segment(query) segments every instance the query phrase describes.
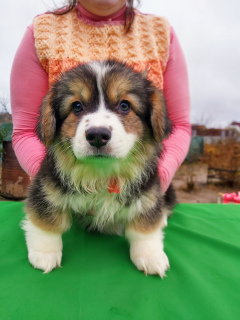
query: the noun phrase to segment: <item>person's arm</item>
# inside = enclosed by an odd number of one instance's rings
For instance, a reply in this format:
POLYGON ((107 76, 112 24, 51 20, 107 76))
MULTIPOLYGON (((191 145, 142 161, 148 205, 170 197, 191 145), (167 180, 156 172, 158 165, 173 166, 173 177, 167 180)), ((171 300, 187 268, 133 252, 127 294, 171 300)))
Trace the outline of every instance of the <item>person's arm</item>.
POLYGON ((165 151, 162 157, 159 161, 158 169, 160 177, 163 193, 167 190, 175 173, 185 159, 189 148, 191 137, 190 112, 190 101, 188 77, 187 69, 185 59, 179 42, 173 28, 171 28, 170 41, 170 48, 169 57, 164 74, 164 95, 166 100, 168 113, 173 125, 173 131, 169 138, 164 141, 164 145, 165 151))
POLYGON ((11 77, 11 103, 13 122, 13 135, 12 137, 13 147, 18 160, 23 169, 32 177, 36 174, 45 155, 45 148, 38 138, 35 132, 35 128, 37 121, 42 100, 49 88, 48 78, 47 74, 41 65, 38 59, 35 47, 33 33, 33 26, 28 27, 15 56, 12 68, 11 77))

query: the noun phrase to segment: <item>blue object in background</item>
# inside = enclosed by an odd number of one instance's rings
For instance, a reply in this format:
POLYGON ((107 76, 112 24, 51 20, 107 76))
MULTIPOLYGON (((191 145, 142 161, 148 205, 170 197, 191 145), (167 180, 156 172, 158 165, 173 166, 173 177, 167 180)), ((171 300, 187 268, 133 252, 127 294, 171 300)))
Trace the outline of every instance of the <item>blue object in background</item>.
POLYGON ((199 160, 203 155, 204 151, 204 140, 202 136, 194 136, 196 137, 192 137, 189 150, 187 155, 185 159, 186 161, 190 161, 191 162, 199 160))

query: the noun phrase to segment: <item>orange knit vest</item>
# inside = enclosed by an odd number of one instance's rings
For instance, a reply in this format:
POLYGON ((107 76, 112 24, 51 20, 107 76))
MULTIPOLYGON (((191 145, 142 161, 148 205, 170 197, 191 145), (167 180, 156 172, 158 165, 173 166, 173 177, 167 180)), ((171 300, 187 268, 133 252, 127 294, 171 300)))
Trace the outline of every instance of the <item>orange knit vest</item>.
POLYGON ((87 63, 94 60, 115 59, 124 62, 130 66, 136 71, 141 71, 148 70, 148 77, 155 85, 161 89, 163 88, 163 73, 168 59, 170 27, 166 19, 150 15, 136 14, 130 33, 124 34, 124 26, 121 24, 111 25, 105 24, 100 26, 96 26, 81 20, 77 16, 76 10, 73 10, 64 15, 45 14, 34 18, 34 30, 35 44, 39 60, 43 67, 49 75, 49 82, 50 86, 56 81, 61 73, 74 67, 80 64, 87 63))

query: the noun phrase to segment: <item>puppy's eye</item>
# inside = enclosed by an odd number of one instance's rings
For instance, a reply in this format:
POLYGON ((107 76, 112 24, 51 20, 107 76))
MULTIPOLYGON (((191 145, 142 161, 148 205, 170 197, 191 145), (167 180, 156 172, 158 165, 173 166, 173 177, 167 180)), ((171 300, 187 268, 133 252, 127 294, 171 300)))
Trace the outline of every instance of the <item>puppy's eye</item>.
POLYGON ((131 107, 130 102, 126 100, 122 100, 119 105, 119 110, 123 112, 124 113, 128 113, 130 111, 131 107))
POLYGON ((73 102, 71 106, 72 106, 72 109, 74 113, 78 113, 82 111, 83 111, 83 106, 80 101, 76 101, 74 102, 73 102))

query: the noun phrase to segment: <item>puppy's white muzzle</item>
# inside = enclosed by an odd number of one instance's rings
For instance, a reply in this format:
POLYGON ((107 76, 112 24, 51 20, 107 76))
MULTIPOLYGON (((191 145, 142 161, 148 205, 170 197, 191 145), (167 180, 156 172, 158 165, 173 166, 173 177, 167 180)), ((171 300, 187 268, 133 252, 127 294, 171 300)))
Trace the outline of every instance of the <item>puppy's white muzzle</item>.
POLYGON ((82 118, 78 126, 75 136, 72 142, 74 155, 79 159, 90 156, 100 155, 118 158, 125 158, 133 147, 137 139, 136 135, 131 133, 127 133, 119 117, 111 111, 101 109, 96 112, 87 115, 82 118))

